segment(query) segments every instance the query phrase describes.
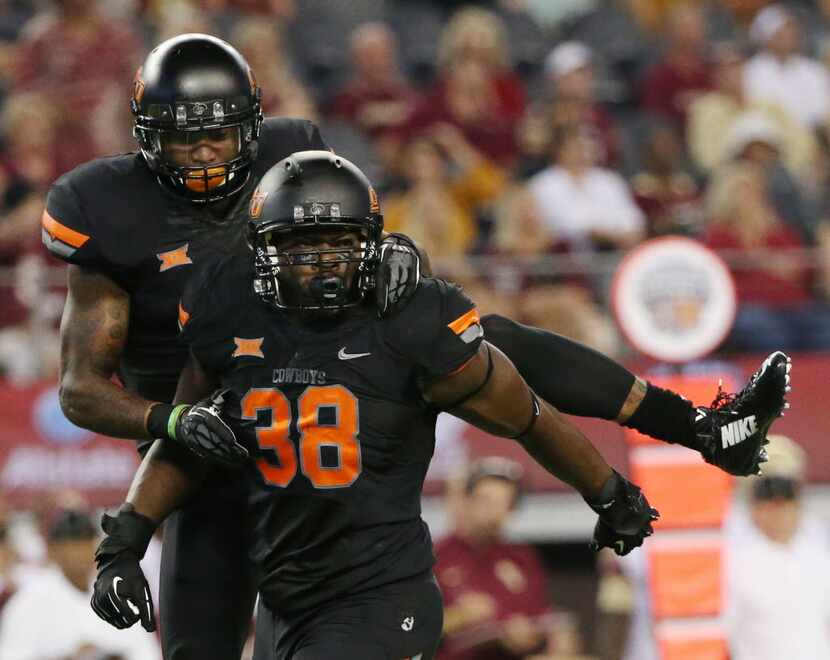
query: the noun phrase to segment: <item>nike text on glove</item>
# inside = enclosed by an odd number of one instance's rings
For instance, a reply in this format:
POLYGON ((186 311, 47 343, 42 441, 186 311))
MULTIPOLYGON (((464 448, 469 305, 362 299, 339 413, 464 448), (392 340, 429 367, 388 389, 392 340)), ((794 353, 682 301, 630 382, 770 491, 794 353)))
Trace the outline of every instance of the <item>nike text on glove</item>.
POLYGON ((603 487, 599 497, 593 501, 585 500, 599 516, 591 545, 595 551, 603 547, 610 547, 619 555, 624 555, 642 544, 643 540, 653 533, 652 522, 659 518, 659 512, 650 506, 640 488, 625 479, 614 470, 612 475, 603 487))
POLYGON ((98 569, 90 606, 98 616, 115 627, 121 629, 130 627, 138 620, 147 632, 153 632, 156 627, 153 603, 147 582, 139 565, 155 528, 150 519, 131 510, 126 504, 115 518, 106 514, 102 517, 102 527, 106 535, 96 550, 95 557, 98 569))
POLYGON ((247 449, 237 441, 236 435, 229 425, 222 419, 223 408, 229 400, 231 394, 230 390, 222 389, 216 391, 209 397, 191 406, 187 405, 173 406, 161 403, 155 405, 148 416, 147 429, 155 437, 166 437, 184 444, 191 452, 204 459, 226 466, 238 466, 245 462, 249 456, 247 449))
POLYGON ((376 273, 375 282, 375 289, 376 301, 379 317, 385 317, 392 316, 403 307, 416 289, 420 279, 420 259, 414 243, 406 236, 399 234, 391 234, 382 241, 380 248, 380 259, 376 273))

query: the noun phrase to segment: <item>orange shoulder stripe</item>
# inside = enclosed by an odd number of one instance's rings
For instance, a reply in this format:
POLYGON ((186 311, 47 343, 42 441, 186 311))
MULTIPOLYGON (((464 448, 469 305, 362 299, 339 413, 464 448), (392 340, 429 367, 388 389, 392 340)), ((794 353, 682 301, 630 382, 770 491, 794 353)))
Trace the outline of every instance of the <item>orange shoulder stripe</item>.
POLYGON ((179 328, 182 329, 186 326, 190 318, 190 314, 186 311, 180 301, 178 308, 178 320, 179 328))
POLYGON ((80 248, 89 240, 89 236, 68 227, 62 224, 49 214, 48 210, 44 210, 42 217, 42 226, 53 239, 57 239, 75 248, 80 248))
POLYGON ((455 334, 460 335, 469 327, 480 322, 479 312, 478 312, 477 308, 473 308, 447 325, 455 334))

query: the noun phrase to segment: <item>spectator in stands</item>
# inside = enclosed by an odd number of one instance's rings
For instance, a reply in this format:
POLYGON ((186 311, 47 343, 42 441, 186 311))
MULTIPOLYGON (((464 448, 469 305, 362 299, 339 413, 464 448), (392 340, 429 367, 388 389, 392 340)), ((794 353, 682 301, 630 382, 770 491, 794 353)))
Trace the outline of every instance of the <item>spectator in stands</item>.
POLYGON ((585 286, 569 284, 542 284, 531 286, 522 294, 519 304, 519 319, 524 323, 552 331, 585 344, 608 356, 617 357, 620 352, 620 341, 611 319, 595 301, 589 289, 585 286))
POLYGON ((160 660, 161 655, 156 638, 137 627, 120 632, 98 619, 89 607, 91 581, 94 575, 94 552, 98 533, 90 517, 85 511, 65 510, 55 515, 48 528, 48 548, 51 566, 21 588, 8 602, 0 620, 0 657, 18 660, 40 660, 47 657, 77 660, 95 654, 114 655, 125 660, 160 660))
POLYGON ((480 8, 467 7, 456 12, 448 23, 442 35, 438 55, 439 74, 444 75, 461 62, 474 61, 482 65, 491 80, 496 92, 498 115, 507 120, 516 120, 524 113, 526 94, 522 81, 513 70, 505 26, 496 14, 480 8))
POLYGON ((830 552, 826 530, 805 511, 802 493, 806 462, 803 450, 794 442, 783 436, 770 436, 769 462, 764 464, 764 475, 751 478, 749 504, 750 523, 742 533, 728 543, 726 578, 726 626, 732 660, 779 660, 783 658, 817 659, 830 657, 830 574, 827 570, 830 552))
POLYGON ((257 77, 257 81, 263 91, 262 105, 264 116, 275 116, 298 117, 315 120, 317 113, 313 97, 294 74, 291 67, 291 58, 284 48, 281 32, 273 21, 265 21, 260 18, 245 18, 236 23, 232 31, 230 39, 247 60, 257 77))
POLYGON ((440 87, 424 98, 412 118, 407 128, 409 134, 417 133, 438 123, 451 124, 463 132, 465 138, 490 158, 509 167, 515 159, 517 152, 512 121, 500 114, 497 90, 492 79, 483 65, 475 60, 465 60, 452 65, 442 80, 440 87))
MULTIPOLYGON (((2 151, 0 155, 0 165, 10 179, 33 193, 45 194, 54 179, 65 171, 75 166, 83 153, 94 151, 95 145, 89 140, 82 142, 71 142, 62 135, 61 105, 51 102, 49 95, 33 92, 19 92, 9 97, 0 116, 0 128, 2 132, 2 151)), ((39 225, 40 212, 36 212, 32 227, 39 225)), ((40 199, 41 208, 44 202, 40 199)), ((85 138, 84 134, 77 137, 85 138)))
POLYGON ((707 42, 705 10, 700 4, 682 3, 673 7, 668 16, 666 31, 667 50, 663 56, 647 73, 642 83, 642 104, 644 109, 672 121, 680 129, 685 131, 687 109, 697 95, 706 91, 711 87, 711 78, 707 56, 707 42))
POLYGON ((696 164, 706 173, 730 159, 728 137, 736 122, 747 115, 760 116, 770 123, 779 137, 783 160, 794 175, 799 176, 809 175, 814 164, 816 144, 811 132, 781 106, 768 100, 746 97, 744 86, 744 74, 746 58, 739 48, 733 44, 722 44, 714 50, 715 88, 695 99, 690 105, 687 137, 690 153, 696 164))
POLYGON ((637 206, 625 180, 616 172, 596 166, 596 147, 591 132, 580 125, 562 127, 553 141, 554 161, 548 168, 531 178, 528 184, 535 201, 537 211, 547 231, 549 241, 558 240, 567 242, 573 250, 626 249, 638 243, 644 234, 645 224, 643 214, 637 206))
POLYGON ((830 115, 830 75, 818 61, 800 54, 801 36, 800 27, 794 14, 781 4, 773 4, 760 12, 753 22, 750 34, 761 50, 748 61, 744 73, 744 83, 747 97, 777 104, 804 126, 815 127, 827 120, 830 115))
POLYGON ((638 205, 646 216, 649 236, 679 233, 696 233, 701 228, 703 217, 699 201, 700 191, 697 182, 685 164, 683 143, 673 125, 657 122, 651 129, 644 148, 645 169, 632 178, 631 185, 638 205))
POLYGON ((618 163, 620 155, 619 137, 614 118, 597 99, 592 52, 589 47, 580 42, 565 42, 552 49, 545 61, 545 70, 552 95, 552 99, 548 113, 550 124, 552 131, 567 124, 580 123, 594 131, 597 144, 601 150, 597 162, 605 166, 612 166, 618 163))
POLYGON ((407 187, 403 192, 389 194, 384 203, 385 228, 390 231, 400 231, 412 237, 435 259, 433 267, 439 267, 441 258, 465 255, 473 246, 478 234, 477 213, 503 191, 506 180, 505 173, 469 143, 458 129, 448 124, 438 124, 414 139, 406 149, 404 173, 407 178, 407 187))
POLYGON ((450 535, 436 544, 437 565, 435 571, 444 596, 444 640, 437 656, 441 660, 515 660, 543 650, 552 634, 553 621, 551 604, 547 595, 545 570, 531 546, 509 543, 504 540, 504 528, 520 496, 521 468, 517 463, 500 457, 487 457, 471 465, 460 492, 455 497, 455 527, 450 535))
POLYGON ((517 185, 509 189, 499 199, 495 208, 495 226, 492 238, 492 251, 498 254, 522 258, 548 254, 555 246, 555 242, 546 241, 546 230, 536 206, 533 195, 527 186, 517 185))
POLYGON ((331 104, 331 115, 351 122, 371 137, 398 132, 409 120, 417 104, 417 94, 401 72, 398 59, 398 39, 386 24, 380 22, 364 23, 350 34, 351 77, 337 94, 331 104))
POLYGON ((165 2, 150 2, 145 15, 153 35, 152 43, 159 43, 178 34, 193 32, 213 34, 218 32, 215 20, 217 16, 216 11, 206 11, 191 0, 169 0, 165 2))
POLYGON ((450 123, 459 128, 470 142, 491 159, 506 167, 511 166, 517 154, 514 132, 515 121, 523 114, 525 103, 524 89, 516 75, 511 70, 503 26, 496 15, 478 8, 466 8, 456 13, 445 29, 440 50, 438 80, 422 100, 411 119, 408 128, 410 134, 437 123, 450 123))
POLYGON ((739 259, 733 266, 739 306, 731 339, 732 346, 737 350, 758 351, 778 349, 806 350, 830 347, 830 309, 814 300, 811 291, 812 273, 801 256, 791 251, 805 247, 798 234, 779 219, 769 197, 763 172, 751 163, 741 162, 722 172, 713 182, 707 195, 707 213, 709 224, 704 241, 715 250, 740 251, 739 259))
POLYGON ((28 382, 35 378, 53 376, 56 366, 54 349, 57 339, 55 320, 59 316, 63 301, 62 294, 48 288, 46 266, 55 262, 42 251, 40 220, 45 192, 52 180, 61 172, 60 168, 70 166, 74 154, 65 150, 68 145, 65 141, 56 141, 58 126, 58 111, 44 96, 34 93, 19 93, 9 98, 4 108, 0 122, 4 148, 0 153, 0 268, 5 272, 0 284, 0 373, 18 383, 28 382))
MULTIPOLYGON (((770 199, 780 219, 794 229, 805 242, 813 243, 816 221, 816 212, 802 189, 807 187, 804 179, 797 180, 785 165, 781 157, 783 148, 781 135, 776 125, 768 120, 765 115, 750 113, 741 116, 736 119, 725 139, 725 151, 734 162, 746 162, 761 169, 765 177, 770 199)), ((717 178, 719 173, 715 172, 712 178, 717 178)))
POLYGON ((95 148, 86 153, 77 153, 74 165, 127 144, 130 122, 128 105, 124 101, 124 81, 131 79, 139 62, 142 45, 139 36, 128 26, 103 15, 98 3, 85 0, 63 0, 55 3, 52 13, 38 15, 27 24, 17 57, 16 91, 35 91, 44 95, 59 109, 61 122, 59 139, 69 142, 92 142, 95 148), (113 126, 112 117, 118 117, 120 122, 113 126))

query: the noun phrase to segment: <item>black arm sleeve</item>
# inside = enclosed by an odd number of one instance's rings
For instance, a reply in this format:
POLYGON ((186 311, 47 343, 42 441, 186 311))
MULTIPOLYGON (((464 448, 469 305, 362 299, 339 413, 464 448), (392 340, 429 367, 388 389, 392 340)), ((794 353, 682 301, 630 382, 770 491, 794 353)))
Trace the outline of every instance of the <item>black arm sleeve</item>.
POLYGON ((634 374, 604 355, 586 346, 551 332, 523 325, 498 315, 488 315, 482 318, 482 324, 488 341, 506 354, 526 381, 539 396, 564 413, 580 416, 615 420, 630 391, 635 379, 634 374))

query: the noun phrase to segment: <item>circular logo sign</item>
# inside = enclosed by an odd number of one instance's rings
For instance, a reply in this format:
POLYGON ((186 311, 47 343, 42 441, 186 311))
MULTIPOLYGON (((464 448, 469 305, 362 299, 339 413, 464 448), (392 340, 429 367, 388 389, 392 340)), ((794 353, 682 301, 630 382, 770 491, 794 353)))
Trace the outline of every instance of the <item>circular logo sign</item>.
POLYGON ((736 297, 733 279, 726 264, 712 251, 695 240, 681 237, 667 237, 648 241, 629 253, 617 269, 612 286, 612 301, 615 317, 624 335, 637 350, 655 359, 666 362, 686 362, 701 358, 717 348, 731 329, 736 311, 736 297))

